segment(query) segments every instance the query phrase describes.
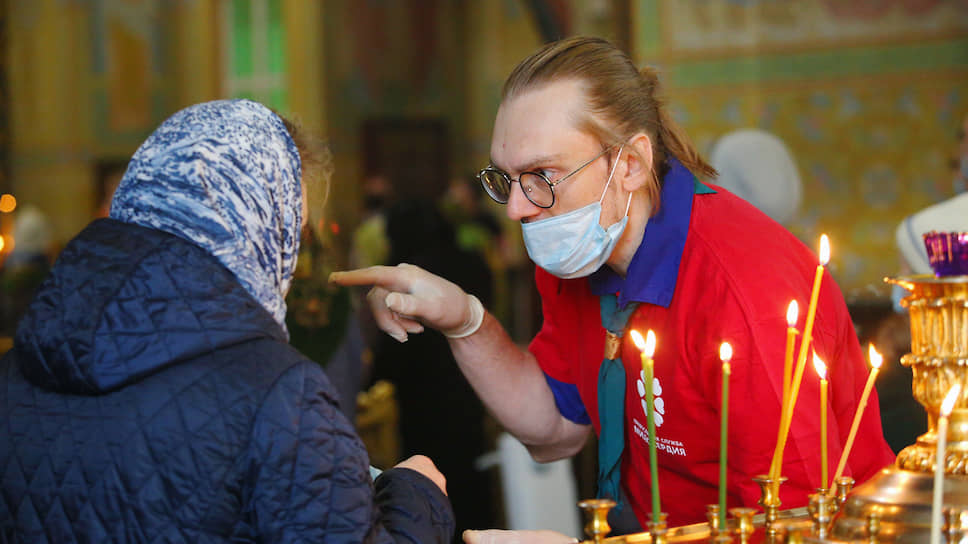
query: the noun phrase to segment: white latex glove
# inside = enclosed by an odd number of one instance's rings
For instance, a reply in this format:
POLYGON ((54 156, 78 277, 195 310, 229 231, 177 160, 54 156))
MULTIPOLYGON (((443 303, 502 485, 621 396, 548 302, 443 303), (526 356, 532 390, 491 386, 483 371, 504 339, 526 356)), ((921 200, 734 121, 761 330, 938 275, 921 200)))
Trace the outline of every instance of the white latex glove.
POLYGON ((441 489, 441 490, 447 496, 446 485, 446 480, 444 476, 435 465, 430 458, 422 455, 415 455, 397 464, 394 468, 405 468, 413 470, 423 475, 428 478, 441 489))
POLYGON ((493 530, 465 530, 462 536, 465 544, 573 544, 579 542, 579 540, 551 530, 528 530, 512 531, 491 529, 493 530))
POLYGON ((448 337, 459 338, 473 334, 481 325, 484 315, 484 308, 476 297, 468 294, 455 284, 413 265, 404 263, 394 267, 378 266, 342 272, 332 272, 328 281, 345 286, 374 286, 366 297, 377 325, 385 332, 400 342, 406 342, 408 333, 422 333, 424 325, 438 330, 448 337))

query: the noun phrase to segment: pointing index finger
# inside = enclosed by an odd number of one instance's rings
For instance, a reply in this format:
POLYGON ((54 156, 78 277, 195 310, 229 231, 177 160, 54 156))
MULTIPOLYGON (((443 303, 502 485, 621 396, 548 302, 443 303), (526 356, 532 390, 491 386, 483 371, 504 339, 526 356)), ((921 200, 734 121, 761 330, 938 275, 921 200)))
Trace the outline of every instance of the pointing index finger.
POLYGON ((407 292, 409 288, 409 283, 405 269, 379 265, 360 269, 345 271, 332 272, 329 277, 329 282, 345 286, 361 286, 374 285, 383 287, 391 291, 398 291, 407 292))

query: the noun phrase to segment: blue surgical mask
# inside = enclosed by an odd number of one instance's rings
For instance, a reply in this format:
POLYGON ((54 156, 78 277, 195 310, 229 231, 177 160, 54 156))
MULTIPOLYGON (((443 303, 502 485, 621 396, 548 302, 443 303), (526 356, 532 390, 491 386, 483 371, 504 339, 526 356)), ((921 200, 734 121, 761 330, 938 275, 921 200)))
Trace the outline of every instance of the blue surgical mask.
POLYGON ((556 277, 567 279, 588 276, 600 268, 610 256, 627 225, 631 194, 622 220, 605 229, 600 224, 602 201, 615 171, 623 146, 619 151, 611 170, 600 200, 583 207, 564 214, 541 220, 522 224, 522 232, 526 248, 531 259, 539 266, 556 277))

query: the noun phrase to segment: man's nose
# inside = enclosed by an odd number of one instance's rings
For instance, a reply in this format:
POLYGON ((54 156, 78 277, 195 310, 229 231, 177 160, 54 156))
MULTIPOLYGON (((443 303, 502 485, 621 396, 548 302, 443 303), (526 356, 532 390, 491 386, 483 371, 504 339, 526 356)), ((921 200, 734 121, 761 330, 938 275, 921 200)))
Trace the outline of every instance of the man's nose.
POLYGON ((542 209, 533 204, 525 195, 521 184, 517 182, 511 182, 510 193, 506 207, 507 209, 506 213, 511 220, 520 221, 533 217, 540 213, 542 209))

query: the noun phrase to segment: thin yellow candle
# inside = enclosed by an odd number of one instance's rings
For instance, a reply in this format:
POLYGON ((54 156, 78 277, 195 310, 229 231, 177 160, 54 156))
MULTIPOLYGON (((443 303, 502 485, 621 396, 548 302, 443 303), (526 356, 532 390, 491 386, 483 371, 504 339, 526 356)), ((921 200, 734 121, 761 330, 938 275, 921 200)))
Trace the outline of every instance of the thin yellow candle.
POLYGON ((821 483, 820 488, 824 489, 828 489, 828 482, 827 478, 828 474, 827 443, 827 395, 828 391, 827 370, 826 364, 814 353, 813 358, 813 364, 820 378, 820 411, 821 453, 821 483))
POLYGON ((942 403, 937 429, 937 441, 933 488, 933 495, 931 515, 931 529, 930 540, 931 544, 941 544, 941 515, 943 500, 943 495, 947 442, 947 433, 950 415, 961 390, 961 384, 955 384, 949 391, 942 403))
POLYGON ((784 449, 792 419, 806 362, 807 355, 812 337, 812 332, 824 269, 830 258, 829 238, 824 233, 820 240, 819 263, 816 269, 806 320, 794 377, 792 378, 790 394, 786 406, 781 411, 781 423, 780 438, 776 446, 771 466, 771 478, 777 480, 780 474, 784 449))
POLYGON ((649 457, 651 484, 652 520, 659 520, 661 511, 657 463, 657 449, 654 418, 654 403, 653 382, 654 364, 653 357, 656 346, 656 338, 654 333, 651 329, 647 331, 647 339, 643 339, 640 333, 634 329, 629 332, 635 346, 642 351, 641 361, 644 378, 644 384, 646 392, 647 414, 647 424, 649 439, 649 457))
POLYGON ((796 326, 798 318, 798 302, 794 299, 789 302, 786 317, 788 326, 784 364, 782 408, 785 409, 789 401, 790 390, 792 374, 792 361, 795 344, 795 338, 798 333, 796 326))
MULTIPOLYGON (((789 302, 786 317, 788 326, 787 331, 787 339, 784 362, 783 385, 783 389, 781 401, 781 423, 778 427, 777 432, 777 444, 780 443, 782 436, 783 422, 786 418, 786 412, 789 401, 790 390, 792 375, 792 359, 795 342, 795 338, 798 332, 795 326, 798 319, 798 302, 794 299, 789 302)), ((770 467, 769 474, 772 477, 776 471, 775 465, 777 456, 776 450, 770 467)))
POLYGON ((726 525, 726 501, 727 479, 727 455, 728 433, 728 414, 729 380, 731 372, 730 360, 733 355, 731 345, 727 342, 723 342, 720 347, 720 358, 722 362, 721 426, 720 431, 719 486, 719 527, 725 531, 726 525))
POLYGON ((871 343, 869 346, 869 358, 872 369, 870 373, 855 413, 845 446, 837 466, 834 476, 833 481, 836 481, 842 474, 844 469, 865 409, 869 395, 873 387, 882 362, 882 357, 876 350, 871 343))

